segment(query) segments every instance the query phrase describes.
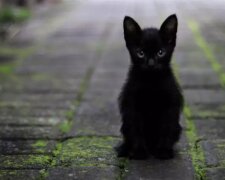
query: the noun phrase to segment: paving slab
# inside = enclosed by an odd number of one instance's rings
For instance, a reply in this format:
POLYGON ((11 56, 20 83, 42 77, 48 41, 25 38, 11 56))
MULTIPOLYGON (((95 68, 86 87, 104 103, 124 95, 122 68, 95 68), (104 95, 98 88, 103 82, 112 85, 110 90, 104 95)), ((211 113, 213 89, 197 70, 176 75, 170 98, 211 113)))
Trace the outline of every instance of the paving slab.
POLYGON ((207 105, 224 105, 225 101, 225 94, 223 89, 219 90, 203 89, 188 89, 184 90, 184 95, 187 103, 191 105, 200 105, 198 104, 207 105))
POLYGON ((10 141, 0 140, 0 153, 3 155, 16 155, 21 154, 19 155, 26 154, 51 154, 55 148, 56 143, 55 141, 41 140, 31 141, 33 140, 18 140, 10 141))
POLYGON ((0 132, 0 139, 38 139, 52 139, 59 138, 61 134, 61 133, 59 130, 59 128, 51 127, 38 127, 40 126, 34 127, 36 126, 30 127, 23 127, 21 126, 17 127, 3 126, 1 131, 0 132))
POLYGON ((198 128, 198 132, 199 136, 203 138, 204 139, 214 140, 219 139, 224 139, 225 137, 225 133, 224 129, 225 127, 225 123, 224 119, 209 119, 205 120, 195 120, 196 128, 198 128))
POLYGON ((193 170, 192 166, 191 161, 187 155, 183 155, 175 158, 173 160, 163 161, 153 159, 146 161, 131 161, 129 165, 128 164, 128 169, 125 176, 125 179, 129 180, 144 179, 160 179, 167 180, 182 179, 189 180, 194 179, 193 170))
POLYGON ((183 68, 180 71, 179 75, 180 83, 183 89, 204 89, 202 88, 209 89, 220 89, 221 87, 221 85, 218 77, 212 69, 202 69, 202 70, 198 68, 183 68))
POLYGON ((40 176, 41 178, 40 171, 38 170, 0 170, 0 179, 3 180, 12 180, 16 179, 21 180, 37 180, 40 176))
POLYGON ((31 116, 23 117, 18 117, 16 118, 12 116, 4 116, 0 117, 0 126, 13 126, 11 127, 20 126, 47 126, 45 127, 53 126, 58 124, 64 120, 67 118, 58 117, 60 116, 54 117, 46 117, 42 116, 35 117, 31 116))
POLYGON ((61 167, 53 169, 50 169, 48 175, 47 180, 62 180, 66 179, 71 180, 85 180, 90 179, 97 180, 101 179, 110 180, 114 180, 118 178, 117 175, 119 173, 119 169, 117 167, 109 166, 107 167, 100 167, 102 168, 96 167, 80 167, 72 168, 66 167, 68 168, 61 167))
POLYGON ((221 167, 225 168, 225 153, 224 149, 225 145, 225 140, 223 139, 219 140, 218 138, 218 140, 214 140, 212 141, 208 140, 204 141, 201 142, 202 146, 205 151, 206 163, 207 167, 212 168, 221 167))
POLYGON ((224 176, 225 172, 225 168, 208 168, 206 171, 206 175, 208 180, 218 180, 216 179, 221 180, 219 179, 224 180, 225 178, 224 176))
POLYGON ((190 107, 191 111, 191 116, 189 116, 193 119, 204 119, 202 120, 211 119, 221 119, 221 120, 225 119, 225 115, 224 104, 220 105, 221 104, 214 104, 208 105, 200 104, 198 105, 194 105, 190 107))
POLYGON ((27 117, 64 117, 66 111, 64 110, 66 109, 61 109, 57 111, 56 110, 55 108, 48 108, 50 109, 42 108, 38 108, 34 110, 30 107, 13 108, 7 107, 5 107, 0 109, 0 112, 4 118, 5 115, 5 117, 9 116, 8 117, 27 117))

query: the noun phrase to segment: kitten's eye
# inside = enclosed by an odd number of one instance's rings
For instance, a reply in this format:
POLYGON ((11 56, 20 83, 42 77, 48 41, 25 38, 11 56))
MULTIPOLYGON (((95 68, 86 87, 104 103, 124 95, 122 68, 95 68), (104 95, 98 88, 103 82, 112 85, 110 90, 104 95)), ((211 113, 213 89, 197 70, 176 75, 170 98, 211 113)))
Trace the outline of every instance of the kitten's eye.
POLYGON ((163 57, 165 54, 166 53, 164 49, 160 49, 157 53, 158 58, 159 57, 163 57))
POLYGON ((138 49, 137 48, 136 53, 139 58, 143 58, 145 56, 144 52, 140 49, 138 49))

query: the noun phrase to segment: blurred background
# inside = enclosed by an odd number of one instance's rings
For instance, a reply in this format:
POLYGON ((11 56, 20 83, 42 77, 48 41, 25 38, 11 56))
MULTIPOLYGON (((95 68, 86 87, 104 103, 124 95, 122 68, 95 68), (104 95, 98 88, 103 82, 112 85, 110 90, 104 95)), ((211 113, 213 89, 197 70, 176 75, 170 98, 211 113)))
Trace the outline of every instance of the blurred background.
POLYGON ((210 179, 223 179, 225 175, 224 165, 225 159, 224 147, 225 141, 225 57, 225 0, 219 0, 210 1, 206 0, 114 0, 0 0, 0 162, 0 179, 9 179, 13 177, 17 179, 55 177, 67 177, 75 175, 79 178, 88 179, 91 172, 96 179, 115 179, 119 177, 130 179, 150 178, 162 179, 163 175, 176 179, 185 178, 189 180, 195 177, 203 179, 207 176, 210 179), (181 119, 181 123, 184 129, 182 138, 177 147, 179 154, 174 160, 165 163, 159 162, 130 162, 118 160, 115 155, 113 148, 121 139, 119 130, 121 125, 117 104, 117 98, 125 78, 130 62, 123 38, 122 22, 125 15, 133 17, 142 27, 159 27, 168 16, 175 12, 178 18, 178 26, 177 43, 172 62, 173 68, 182 88, 186 103, 181 119), (64 170, 69 167, 73 169, 64 170))

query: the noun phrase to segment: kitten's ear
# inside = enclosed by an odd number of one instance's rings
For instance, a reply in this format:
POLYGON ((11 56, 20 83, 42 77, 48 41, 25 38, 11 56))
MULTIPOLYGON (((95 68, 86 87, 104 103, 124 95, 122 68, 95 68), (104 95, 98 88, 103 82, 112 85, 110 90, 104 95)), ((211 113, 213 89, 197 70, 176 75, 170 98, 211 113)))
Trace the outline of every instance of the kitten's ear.
POLYGON ((160 33, 164 41, 169 44, 175 44, 176 40, 176 36, 177 30, 178 22, 177 18, 175 14, 173 14, 169 16, 163 23, 160 28, 160 33))
POLYGON ((135 20, 128 16, 125 16, 123 23, 124 33, 124 37, 127 43, 132 43, 137 44, 140 39, 142 31, 140 27, 135 20))

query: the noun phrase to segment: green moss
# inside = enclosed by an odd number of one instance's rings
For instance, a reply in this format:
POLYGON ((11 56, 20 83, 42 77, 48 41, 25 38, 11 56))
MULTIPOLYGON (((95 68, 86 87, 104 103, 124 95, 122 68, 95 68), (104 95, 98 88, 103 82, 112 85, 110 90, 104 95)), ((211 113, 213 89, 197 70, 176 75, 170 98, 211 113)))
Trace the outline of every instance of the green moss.
POLYGON ((0 170, 0 178, 6 177, 5 178, 9 176, 10 174, 10 176, 14 176, 17 175, 18 171, 19 170, 0 170))
POLYGON ((214 140, 216 147, 216 156, 217 156, 219 161, 219 165, 217 166, 221 167, 225 167, 225 140, 216 140, 215 142, 214 140))
POLYGON ((51 161, 51 156, 47 155, 13 155, 9 156, 5 156, 1 157, 1 164, 6 168, 28 168, 36 166, 49 166, 49 165, 51 161))
POLYGON ((202 111, 198 112, 198 116, 201 118, 205 119, 214 117, 218 117, 222 115, 220 112, 215 111, 205 110, 206 111, 202 111))
POLYGON ((10 63, 11 64, 6 64, 0 65, 0 74, 9 75, 13 72, 14 68, 14 64, 10 63))
POLYGON ((47 178, 48 176, 49 175, 47 170, 45 169, 43 169, 39 171, 40 175, 38 179, 39 180, 43 180, 47 178))
POLYGON ((191 111, 189 107, 186 105, 184 108, 185 122, 187 129, 185 132, 190 146, 188 150, 189 154, 191 155, 192 161, 195 171, 197 180, 205 179, 206 176, 205 171, 206 166, 205 164, 205 160, 204 153, 202 148, 199 144, 199 138, 197 135, 196 127, 195 126, 193 120, 190 119, 191 115, 191 111))
POLYGON ((120 172, 117 178, 115 179, 119 180, 123 180, 125 177, 128 171, 128 166, 129 160, 126 158, 119 158, 119 163, 118 161, 119 164, 118 165, 120 169, 120 172))
POLYGON ((72 120, 74 116, 74 111, 72 110, 70 110, 65 113, 67 120, 72 120))
POLYGON ((215 118, 225 117, 225 107, 224 105, 220 106, 222 105, 212 106, 202 106, 198 105, 200 106, 196 106, 190 110, 192 111, 194 116, 202 119, 215 118))
POLYGON ((47 141, 43 140, 37 140, 33 145, 32 143, 32 147, 46 147, 47 145, 47 141))
POLYGON ((32 79, 37 80, 35 81, 47 80, 51 79, 52 81, 52 77, 49 77, 49 75, 44 73, 40 73, 42 74, 36 74, 32 75, 32 79))
POLYGON ((62 150, 62 143, 57 143, 56 146, 55 150, 53 152, 53 156, 56 157, 59 155, 62 150))
POLYGON ((187 106, 185 106, 183 111, 186 118, 186 119, 191 117, 191 109, 187 106))
POLYGON ((62 133, 66 133, 69 132, 72 126, 72 122, 67 120, 63 121, 62 123, 60 123, 58 127, 59 127, 59 129, 62 133))
POLYGON ((35 150, 36 152, 40 153, 44 153, 45 151, 46 145, 47 147, 48 142, 44 140, 37 140, 36 142, 31 145, 35 150))
POLYGON ((223 69, 220 64, 215 57, 215 56, 212 51, 210 47, 207 43, 204 38, 201 34, 200 29, 198 23, 194 20, 189 20, 188 23, 189 28, 190 28, 193 33, 195 40, 197 44, 202 50, 207 59, 210 63, 213 69, 217 74, 219 76, 220 82, 223 88, 225 88, 225 72, 224 74, 223 69))
POLYGON ((58 158, 62 150, 62 143, 58 142, 56 145, 56 146, 53 152, 53 158, 51 163, 51 167, 53 167, 57 165, 58 158))
POLYGON ((34 48, 19 49, 6 47, 0 47, 0 54, 5 55, 13 55, 15 57, 15 61, 12 63, 13 62, 8 63, 0 64, 0 74, 10 76, 8 75, 12 75, 15 68, 22 63, 22 61, 32 53, 34 52, 34 48))
POLYGON ((34 47, 22 48, 24 49, 18 48, 3 46, 1 46, 0 49, 0 54, 5 55, 10 55, 19 56, 23 56, 29 53, 34 51, 35 48, 34 47))
POLYGON ((96 166, 103 167, 107 165, 115 165, 116 163, 116 156, 113 147, 118 140, 117 138, 109 137, 80 137, 72 139, 71 139, 64 142, 62 147, 62 151, 60 155, 60 164, 66 166, 96 166))
POLYGON ((28 156, 29 158, 23 162, 27 163, 25 164, 34 165, 38 164, 41 165, 49 165, 49 164, 51 161, 51 157, 48 155, 30 155, 28 156))
POLYGON ((221 143, 221 142, 216 146, 219 148, 220 148, 225 151, 225 142, 221 143))
MULTIPOLYGON (((192 112, 189 106, 187 105, 185 105, 183 111, 183 112, 185 119, 186 130, 185 133, 189 143, 188 153, 191 157, 193 166, 195 171, 195 179, 197 180, 201 180, 205 179, 206 175, 205 169, 206 167, 205 161, 204 152, 202 148, 199 144, 200 139, 199 139, 195 125, 191 117, 193 117, 192 112)), ((175 75, 179 82, 179 70, 177 64, 174 63, 173 66, 175 75)), ((182 152, 185 153, 187 152, 182 152)))
POLYGON ((9 6, 7 6, 0 9, 0 24, 16 23, 25 21, 27 19, 31 16, 31 14, 29 10, 25 8, 17 8, 9 6))
POLYGON ((92 69, 94 68, 89 68, 82 82, 81 83, 80 88, 78 94, 77 100, 75 102, 76 105, 78 103, 79 104, 82 99, 85 92, 87 88, 90 81, 90 79, 92 75, 94 70, 92 69))
POLYGON ((62 143, 58 142, 56 145, 56 147, 54 151, 53 152, 53 158, 51 163, 51 167, 53 167, 57 165, 58 160, 59 156, 62 151, 62 143))
POLYGON ((66 133, 70 131, 72 126, 73 120, 76 115, 76 110, 82 100, 84 94, 86 90, 90 80, 92 73, 93 75, 93 70, 91 67, 87 72, 85 76, 80 85, 79 92, 78 90, 77 98, 74 100, 73 105, 70 110, 66 111, 65 115, 66 117, 66 121, 62 122, 59 126, 59 128, 62 133, 66 133))

